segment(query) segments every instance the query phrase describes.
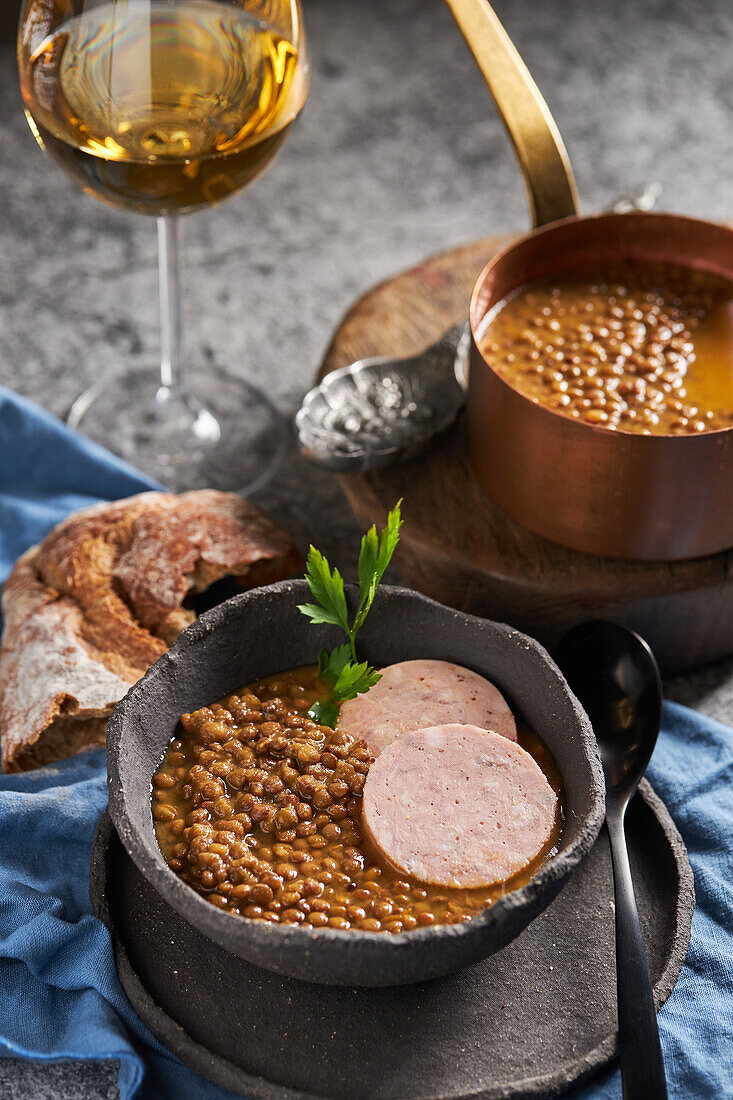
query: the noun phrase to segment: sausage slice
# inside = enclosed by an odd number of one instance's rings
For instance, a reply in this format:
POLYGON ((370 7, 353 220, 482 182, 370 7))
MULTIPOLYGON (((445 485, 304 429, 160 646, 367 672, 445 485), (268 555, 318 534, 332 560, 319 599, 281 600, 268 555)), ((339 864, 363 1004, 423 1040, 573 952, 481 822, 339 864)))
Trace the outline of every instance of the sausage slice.
POLYGON ((518 745, 496 733, 470 725, 449 724, 409 732, 387 746, 369 770, 363 793, 363 813, 366 830, 387 860, 399 870, 425 883, 465 888, 491 885, 510 879, 538 856, 551 838, 557 810, 557 796, 533 757, 518 745))
POLYGON ((339 729, 366 742, 373 755, 377 758, 384 748, 406 732, 426 727, 447 723, 469 724, 494 730, 511 741, 517 740, 515 721, 506 700, 495 686, 477 673, 455 664, 438 660, 419 659, 397 663, 381 669, 381 679, 369 691, 342 705, 339 722, 339 729))

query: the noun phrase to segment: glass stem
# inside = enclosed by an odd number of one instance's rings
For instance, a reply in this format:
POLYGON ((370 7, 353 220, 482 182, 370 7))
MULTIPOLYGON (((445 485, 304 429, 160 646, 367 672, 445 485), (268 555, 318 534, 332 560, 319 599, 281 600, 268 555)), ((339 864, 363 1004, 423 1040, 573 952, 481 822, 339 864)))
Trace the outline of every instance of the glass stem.
POLYGON ((180 261, 182 231, 179 217, 173 215, 158 216, 159 278, 161 336, 161 388, 158 394, 159 399, 164 400, 175 394, 185 393, 187 386, 187 379, 181 356, 182 340, 182 303, 180 261))

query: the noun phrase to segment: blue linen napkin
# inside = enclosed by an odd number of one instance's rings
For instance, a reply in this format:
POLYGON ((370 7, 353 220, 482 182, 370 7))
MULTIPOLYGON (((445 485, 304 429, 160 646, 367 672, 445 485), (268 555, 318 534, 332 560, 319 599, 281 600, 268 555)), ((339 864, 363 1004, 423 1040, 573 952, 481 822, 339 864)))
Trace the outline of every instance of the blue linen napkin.
MULTIPOLYGON (((45 1060, 118 1059, 121 1100, 221 1100, 228 1095, 186 1069, 156 1041, 135 1015, 118 983, 107 929, 90 914, 88 872, 92 838, 106 799, 104 750, 98 749, 21 776, 0 776, 0 1053, 45 1060)), ((672 1100, 722 1100, 733 1093, 733 732, 682 707, 667 704, 649 778, 668 806, 687 845, 695 876, 697 899, 690 950, 678 985, 658 1016, 672 1100)), ((0 388, 0 583, 4 580, 16 557, 70 511, 100 500, 117 498, 152 487, 150 482, 99 447, 74 434, 32 404, 0 388)), ((614 1100, 621 1096, 619 1073, 613 1066, 573 1093, 574 1100, 614 1100)))

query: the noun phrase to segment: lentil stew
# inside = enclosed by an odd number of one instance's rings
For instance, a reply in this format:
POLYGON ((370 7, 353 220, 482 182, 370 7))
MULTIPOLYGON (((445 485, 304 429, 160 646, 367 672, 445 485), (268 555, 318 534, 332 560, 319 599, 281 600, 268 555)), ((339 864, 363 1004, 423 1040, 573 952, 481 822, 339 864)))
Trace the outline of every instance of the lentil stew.
POLYGON ((713 273, 680 265, 626 260, 601 272, 590 270, 528 284, 490 310, 479 333, 480 346, 488 362, 506 382, 533 401, 590 424, 626 432, 660 435, 694 434, 733 426, 733 282, 713 273))
MULTIPOLYGON (((153 778, 152 809, 158 843, 170 867, 207 901, 225 911, 268 922, 395 933, 436 924, 456 924, 468 920, 504 894, 525 884, 556 850, 562 827, 561 812, 550 840, 537 858, 508 882, 490 887, 456 890, 419 883, 388 865, 364 837, 361 824, 362 790, 372 760, 365 744, 340 731, 314 723, 306 711, 323 692, 313 666, 262 679, 217 703, 181 717, 181 726, 153 778)), ((519 725, 519 743, 533 755, 560 797, 560 778, 548 750, 536 735, 519 725)))

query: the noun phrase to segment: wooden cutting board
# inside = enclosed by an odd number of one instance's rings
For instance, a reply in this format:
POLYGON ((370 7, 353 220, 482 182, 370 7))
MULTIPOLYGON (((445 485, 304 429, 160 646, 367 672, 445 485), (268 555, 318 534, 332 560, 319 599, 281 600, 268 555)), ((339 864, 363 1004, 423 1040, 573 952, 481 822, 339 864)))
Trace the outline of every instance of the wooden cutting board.
MULTIPOLYGON (((609 618, 639 631, 650 642, 665 672, 681 670, 733 653, 733 550, 685 562, 625 562, 581 553, 553 544, 519 526, 493 504, 476 482, 467 463, 464 428, 461 422, 430 450, 414 461, 367 474, 340 476, 340 481, 360 524, 382 523, 393 504, 402 496, 405 521, 396 562, 403 582, 448 605, 512 624, 551 647, 571 624, 600 617, 609 618)), ((481 240, 437 255, 373 288, 348 311, 335 333, 318 375, 371 355, 405 356, 417 353, 466 316, 472 286, 487 260, 513 238, 505 236, 481 240)), ((555 458, 561 470, 562 455, 555 458)))

